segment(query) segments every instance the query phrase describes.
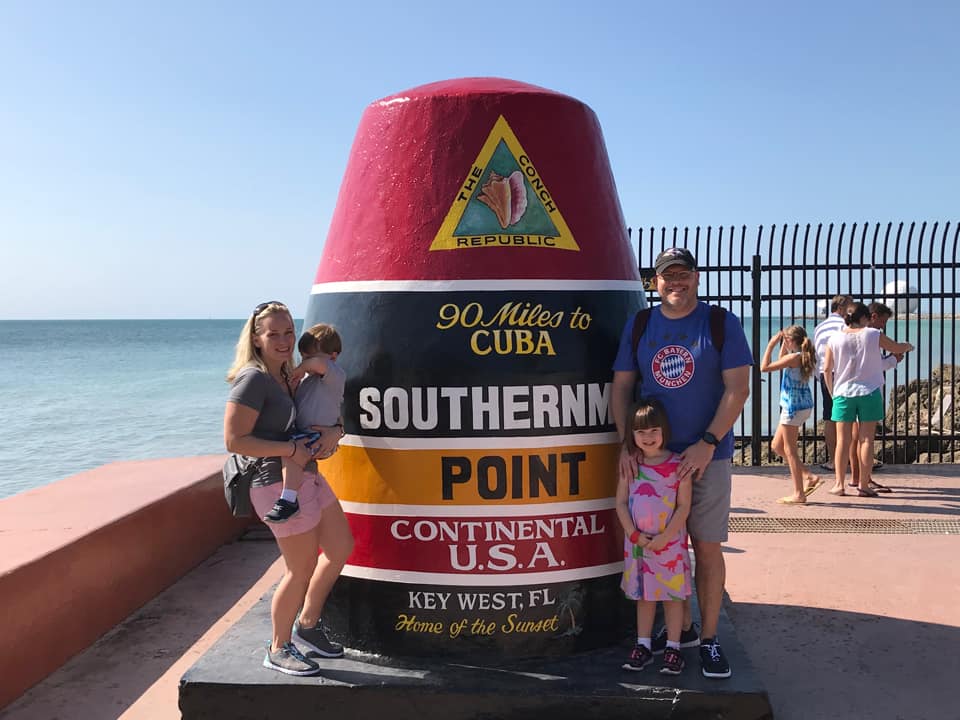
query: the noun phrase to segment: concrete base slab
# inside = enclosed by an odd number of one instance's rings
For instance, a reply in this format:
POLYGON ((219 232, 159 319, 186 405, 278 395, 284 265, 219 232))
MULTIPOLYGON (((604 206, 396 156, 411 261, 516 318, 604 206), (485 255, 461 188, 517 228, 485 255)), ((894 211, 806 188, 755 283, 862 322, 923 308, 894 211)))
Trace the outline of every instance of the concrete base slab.
POLYGON ((527 659, 480 665, 470 664, 469 659, 436 661, 420 658, 386 658, 348 650, 346 658, 319 659, 321 674, 313 677, 291 677, 260 666, 270 635, 270 592, 250 609, 180 680, 179 704, 184 720, 302 716, 332 710, 345 717, 388 717, 392 720, 457 720, 471 718, 530 718, 535 712, 553 720, 599 718, 734 718, 746 720, 773 718, 769 699, 727 617, 721 616, 720 637, 735 674, 727 680, 711 680, 701 676, 697 649, 684 650, 688 668, 677 677, 659 675, 657 663, 638 673, 620 668, 631 647, 626 642, 620 647, 560 658, 527 659))

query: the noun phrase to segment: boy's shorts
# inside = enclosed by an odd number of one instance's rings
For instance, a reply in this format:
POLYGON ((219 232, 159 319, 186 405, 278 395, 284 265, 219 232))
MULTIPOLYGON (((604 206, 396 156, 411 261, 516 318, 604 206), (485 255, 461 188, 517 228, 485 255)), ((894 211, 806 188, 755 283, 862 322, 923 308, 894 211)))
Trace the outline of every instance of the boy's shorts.
POLYGON ((693 539, 705 542, 725 542, 728 538, 728 524, 730 511, 732 476, 731 460, 729 458, 711 461, 700 478, 692 482, 692 501, 687 523, 688 532, 693 539))
POLYGON ((878 422, 884 419, 882 390, 878 389, 868 395, 862 396, 845 397, 841 396, 834 398, 832 420, 836 422, 853 422, 857 420, 864 422, 878 422))
MULTIPOLYGON (((314 445, 319 442, 322 436, 321 432, 311 431, 296 431, 290 435, 290 439, 296 441, 302 439, 307 439, 307 447, 312 450, 314 445)), ((335 446, 328 454, 314 456, 316 460, 326 459, 333 455, 337 450, 339 446, 335 446)), ((310 468, 310 464, 308 464, 307 468, 310 468)))

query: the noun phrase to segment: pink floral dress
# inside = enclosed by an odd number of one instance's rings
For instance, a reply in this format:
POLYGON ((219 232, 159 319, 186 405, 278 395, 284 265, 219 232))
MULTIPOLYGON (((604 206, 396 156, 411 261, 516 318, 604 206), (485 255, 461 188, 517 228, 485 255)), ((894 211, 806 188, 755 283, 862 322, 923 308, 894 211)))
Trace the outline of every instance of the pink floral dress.
MULTIPOLYGON (((662 550, 655 552, 636 546, 626 537, 624 541, 624 569, 621 587, 628 598, 635 600, 660 601, 685 599, 691 592, 691 565, 687 545, 687 533, 684 527, 662 550)), ((680 481, 676 471, 681 458, 672 453, 666 460, 657 465, 640 464, 636 479, 630 482, 628 490, 628 509, 636 528, 643 533, 655 535, 663 531, 673 516, 680 481)))

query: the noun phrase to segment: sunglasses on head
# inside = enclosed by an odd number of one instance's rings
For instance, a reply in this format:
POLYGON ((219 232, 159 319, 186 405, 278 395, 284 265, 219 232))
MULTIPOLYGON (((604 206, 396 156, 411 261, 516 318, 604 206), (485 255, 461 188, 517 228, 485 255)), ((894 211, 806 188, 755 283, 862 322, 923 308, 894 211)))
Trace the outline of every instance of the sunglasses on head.
POLYGON ((275 301, 269 301, 258 304, 253 310, 252 317, 255 318, 267 308, 272 305, 278 305, 282 307, 286 307, 282 302, 274 300, 275 301))

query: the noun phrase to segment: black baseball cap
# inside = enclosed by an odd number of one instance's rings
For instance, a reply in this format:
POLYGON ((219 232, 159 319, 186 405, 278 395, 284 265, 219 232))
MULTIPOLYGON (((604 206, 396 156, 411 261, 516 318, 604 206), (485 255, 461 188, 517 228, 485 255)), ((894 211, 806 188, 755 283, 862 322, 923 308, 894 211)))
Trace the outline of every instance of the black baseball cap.
POLYGON ((660 275, 667 268, 675 264, 684 264, 691 270, 697 270, 697 262, 694 256, 685 248, 674 248, 665 248, 657 257, 655 263, 655 272, 660 275))

